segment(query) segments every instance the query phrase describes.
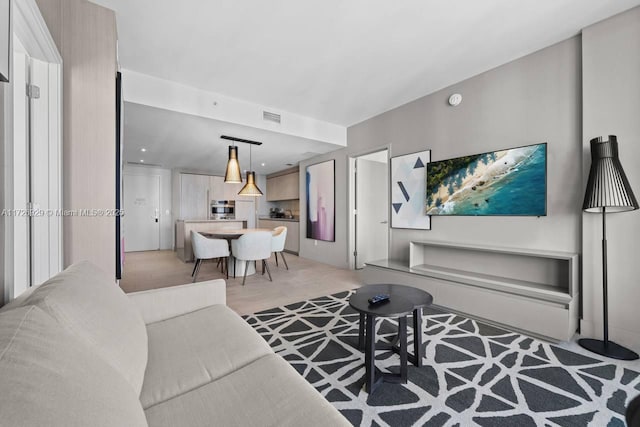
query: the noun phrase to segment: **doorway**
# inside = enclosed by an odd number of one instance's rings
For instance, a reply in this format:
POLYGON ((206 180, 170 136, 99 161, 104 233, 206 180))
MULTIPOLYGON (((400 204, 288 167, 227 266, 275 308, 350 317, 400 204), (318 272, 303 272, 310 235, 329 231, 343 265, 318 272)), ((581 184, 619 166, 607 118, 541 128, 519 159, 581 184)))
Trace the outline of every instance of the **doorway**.
POLYGON ((160 250, 160 175, 146 175, 124 174, 123 179, 124 207, 124 216, 122 220, 125 245, 125 252, 160 250))
POLYGON ((355 269, 362 269, 366 262, 388 258, 389 234, 389 183, 388 148, 376 152, 352 158, 353 184, 352 190, 353 220, 353 265, 355 269))

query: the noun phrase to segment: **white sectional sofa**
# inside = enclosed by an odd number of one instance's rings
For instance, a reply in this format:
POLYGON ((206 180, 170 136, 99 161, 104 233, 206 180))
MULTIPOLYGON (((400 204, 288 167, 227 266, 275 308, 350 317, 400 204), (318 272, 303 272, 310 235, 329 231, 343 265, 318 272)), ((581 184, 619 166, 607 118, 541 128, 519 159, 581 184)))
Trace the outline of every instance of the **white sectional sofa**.
POLYGON ((86 261, 73 266, 0 310, 0 426, 111 426, 115 427, 160 426, 348 426, 348 421, 285 361, 273 352, 264 340, 242 319, 225 305, 225 281, 216 280, 125 295, 104 272, 86 261))

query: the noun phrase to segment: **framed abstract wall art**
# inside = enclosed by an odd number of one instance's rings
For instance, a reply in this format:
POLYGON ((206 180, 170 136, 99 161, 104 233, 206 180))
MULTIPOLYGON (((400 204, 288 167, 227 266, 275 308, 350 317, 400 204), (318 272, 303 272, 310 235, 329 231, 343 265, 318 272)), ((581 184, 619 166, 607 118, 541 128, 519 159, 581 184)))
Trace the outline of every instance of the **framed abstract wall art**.
POLYGON ((390 164, 391 170, 391 228, 398 228, 430 230, 430 218, 426 213, 426 178, 427 164, 430 160, 430 149, 420 152, 393 157, 390 164))
POLYGON ((324 162, 312 165, 306 167, 306 207, 307 211, 306 228, 306 237, 310 239, 335 242, 335 160, 330 160, 324 162))

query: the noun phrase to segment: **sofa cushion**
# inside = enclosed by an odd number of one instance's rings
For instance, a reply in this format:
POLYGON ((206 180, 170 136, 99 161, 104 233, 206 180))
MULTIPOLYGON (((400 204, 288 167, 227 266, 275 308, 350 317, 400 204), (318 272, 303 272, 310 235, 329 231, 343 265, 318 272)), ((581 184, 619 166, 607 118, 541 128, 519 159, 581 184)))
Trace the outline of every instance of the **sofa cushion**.
POLYGON ((86 426, 100 427, 125 426, 147 426, 145 416, 136 394, 129 384, 111 365, 95 354, 91 348, 70 333, 36 306, 27 306, 0 312, 0 426, 51 426, 55 427, 86 426))
POLYGON ((225 305, 215 305, 197 311, 147 325, 149 355, 144 382, 140 398, 142 405, 146 408, 206 384, 252 362, 264 355, 274 353, 266 342, 238 315, 225 305))
POLYGON ((137 394, 141 391, 147 359, 147 343, 146 328, 139 312, 114 281, 103 271, 89 262, 80 262, 69 267, 40 286, 22 303, 26 305, 36 305, 53 317, 70 331, 90 346, 109 363, 119 371, 132 386, 137 394))
POLYGON ((195 427, 224 426, 300 427, 350 426, 346 419, 285 361, 278 355, 270 354, 218 380, 145 410, 149 427, 195 427))

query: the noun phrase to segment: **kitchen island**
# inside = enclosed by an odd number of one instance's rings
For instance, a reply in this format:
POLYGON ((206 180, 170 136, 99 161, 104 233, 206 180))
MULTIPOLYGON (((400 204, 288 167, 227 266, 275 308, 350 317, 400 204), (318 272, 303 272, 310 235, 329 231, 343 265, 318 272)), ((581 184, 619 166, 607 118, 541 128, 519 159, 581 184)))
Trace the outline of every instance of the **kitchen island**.
POLYGON ((194 262, 191 240, 191 231, 211 233, 223 230, 243 229, 247 227, 247 221, 241 220, 177 220, 175 226, 175 234, 176 250, 178 258, 185 262, 194 262))

